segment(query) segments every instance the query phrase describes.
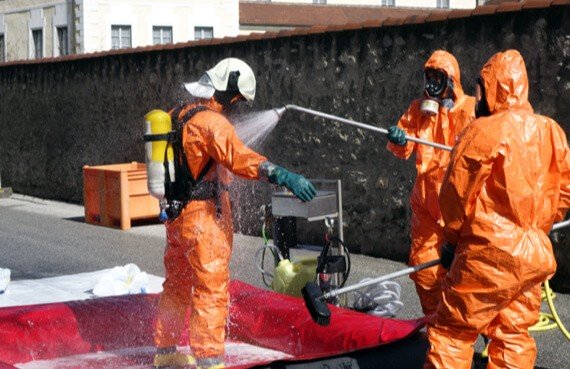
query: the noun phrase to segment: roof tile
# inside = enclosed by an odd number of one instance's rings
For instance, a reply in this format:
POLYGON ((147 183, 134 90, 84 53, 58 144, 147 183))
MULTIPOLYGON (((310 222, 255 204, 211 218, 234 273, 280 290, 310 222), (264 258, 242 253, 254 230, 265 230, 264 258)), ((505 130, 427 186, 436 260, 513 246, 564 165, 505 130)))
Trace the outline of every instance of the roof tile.
POLYGON ((348 23, 344 25, 333 25, 339 30, 354 30, 361 29, 362 27, 362 22, 351 22, 353 23, 348 23))
POLYGON ((383 26, 393 26, 402 25, 403 23, 403 19, 388 17, 390 18, 385 19, 382 25, 383 26))
POLYGON ((362 24, 362 28, 373 28, 380 27, 382 24, 383 19, 379 18, 377 19, 364 21, 362 24))
POLYGON ((318 25, 310 27, 310 29, 312 34, 318 33, 322 33, 326 31, 327 27, 323 25, 318 25))
POLYGON ((506 2, 508 3, 503 3, 499 4, 497 9, 497 13, 518 11, 522 10, 523 4, 524 3, 510 2, 506 2))
POLYGON ((473 12, 473 9, 455 9, 457 10, 452 10, 448 15, 448 19, 466 18, 470 17, 473 12))
POLYGON ((278 33, 275 31, 268 31, 264 33, 259 33, 266 36, 264 37, 267 39, 273 39, 278 37, 278 33))
POLYGON ((523 9, 527 9, 542 8, 549 7, 552 2, 552 0, 528 0, 523 3, 523 9))
POLYGON ((473 10, 471 14, 472 16, 493 14, 497 11, 498 5, 486 5, 484 6, 479 6, 474 9, 473 10))
POLYGON ((430 22, 443 21, 447 20, 448 17, 448 13, 443 13, 436 12, 432 13, 426 18, 426 22, 430 22))
POLYGON ((285 37, 290 36, 294 34, 293 30, 280 30, 279 32, 278 30, 278 35, 281 36, 285 37))
POLYGON ((427 14, 425 15, 411 15, 405 18, 404 23, 405 24, 420 24, 425 23, 426 20, 428 15, 427 14))
POLYGON ((263 33, 252 33, 254 34, 247 35, 243 35, 238 37, 239 41, 246 41, 251 39, 255 40, 262 39, 266 38, 266 35, 263 33))
POLYGON ((324 27, 327 32, 336 32, 344 30, 344 29, 354 29, 351 24, 350 27, 350 28, 346 26, 350 26, 348 25, 329 25, 324 27))

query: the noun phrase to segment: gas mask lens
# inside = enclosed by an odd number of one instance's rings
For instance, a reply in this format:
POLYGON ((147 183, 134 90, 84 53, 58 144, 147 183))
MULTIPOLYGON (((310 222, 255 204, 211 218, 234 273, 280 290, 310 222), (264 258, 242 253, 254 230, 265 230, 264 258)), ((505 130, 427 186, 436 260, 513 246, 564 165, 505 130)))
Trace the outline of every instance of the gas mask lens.
POLYGON ((433 98, 441 98, 447 86, 447 78, 446 74, 442 71, 434 69, 427 69, 424 74, 425 84, 425 89, 428 95, 433 98))

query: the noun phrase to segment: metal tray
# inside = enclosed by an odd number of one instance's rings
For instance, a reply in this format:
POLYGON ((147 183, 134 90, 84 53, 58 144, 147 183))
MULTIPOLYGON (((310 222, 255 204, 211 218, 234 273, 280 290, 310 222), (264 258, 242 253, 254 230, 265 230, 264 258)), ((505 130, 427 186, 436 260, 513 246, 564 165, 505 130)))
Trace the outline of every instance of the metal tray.
POLYGON ((303 202, 295 197, 291 192, 276 192, 272 194, 272 215, 278 217, 297 217, 306 219, 310 221, 319 220, 328 217, 336 217, 338 214, 338 203, 335 191, 317 191, 315 198, 309 202, 303 202))

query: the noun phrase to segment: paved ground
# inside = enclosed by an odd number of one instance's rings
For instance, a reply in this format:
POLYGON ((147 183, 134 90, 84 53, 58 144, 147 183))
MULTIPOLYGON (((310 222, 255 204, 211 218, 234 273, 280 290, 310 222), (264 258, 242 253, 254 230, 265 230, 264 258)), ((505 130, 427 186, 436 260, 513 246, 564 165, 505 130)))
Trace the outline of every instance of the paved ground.
MULTIPOLYGON (((16 194, 9 198, 0 200, 0 267, 12 269, 12 280, 46 277, 97 270, 134 262, 144 271, 157 275, 163 276, 162 257, 165 240, 163 225, 151 225, 137 226, 128 231, 123 231, 84 224, 83 207, 28 197, 16 194)), ((534 334, 539 351, 535 369, 566 369, 570 367, 570 344, 557 329, 534 334)), ((232 279, 239 279, 263 288, 261 277, 255 268, 253 256, 262 243, 260 238, 236 235, 232 263, 232 279)), ((358 282, 361 278, 378 276, 404 268, 404 263, 352 254, 352 272, 347 284, 358 282)), ((407 277, 397 280, 402 286, 404 307, 398 317, 403 319, 419 317, 421 313, 418 300, 411 282, 407 277)), ((570 294, 558 294, 555 301, 558 312, 563 322, 570 328, 570 294)), ((357 360, 348 366, 340 358, 338 363, 329 363, 328 367, 344 367, 359 368, 357 360)), ((476 360, 474 367, 484 368, 482 361, 476 360)), ((482 344, 478 342, 475 349, 480 352, 482 344)), ((305 251, 294 251, 294 257, 305 251)), ((304 363, 300 368, 314 367, 304 363)), ((545 304, 542 311, 549 310, 545 304)), ((385 361, 382 366, 387 367, 385 361)))

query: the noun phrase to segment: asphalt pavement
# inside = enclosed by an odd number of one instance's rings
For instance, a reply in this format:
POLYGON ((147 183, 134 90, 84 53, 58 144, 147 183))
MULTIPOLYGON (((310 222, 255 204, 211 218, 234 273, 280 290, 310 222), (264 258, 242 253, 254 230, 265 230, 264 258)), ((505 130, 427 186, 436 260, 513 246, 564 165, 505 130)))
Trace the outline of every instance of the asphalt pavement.
MULTIPOLYGON (((0 268, 10 268, 13 280, 43 278, 98 270, 135 263, 145 272, 160 276, 164 275, 162 260, 165 243, 165 227, 160 224, 137 225, 126 231, 88 224, 84 223, 84 208, 80 206, 15 194, 8 198, 0 198, 0 268)), ((535 369, 570 369, 570 343, 558 329, 532 333, 539 349, 535 369)), ((234 238, 234 249, 231 262, 231 277, 265 289, 260 273, 255 268, 254 254, 262 244, 261 238, 236 234, 234 238)), ((347 284, 355 283, 366 277, 376 277, 405 268, 405 264, 389 260, 351 254, 352 268, 347 284)), ((404 305, 397 317, 404 320, 422 316, 417 296, 411 280, 405 276, 397 280, 402 288, 402 301, 404 305)), ((570 329, 570 294, 557 293, 554 302, 562 322, 570 329)), ((476 356, 474 368, 485 368, 484 361, 476 356)), ((311 251, 293 249, 292 259, 311 251)), ((479 340, 475 346, 476 352, 480 352, 483 344, 479 340)), ((549 312, 548 306, 543 302, 543 311, 549 312)))

